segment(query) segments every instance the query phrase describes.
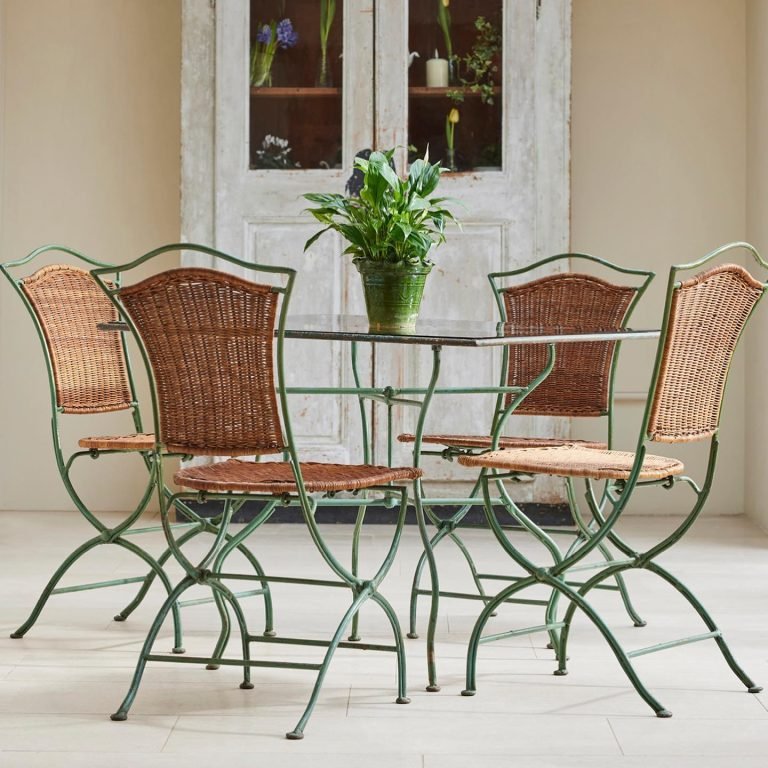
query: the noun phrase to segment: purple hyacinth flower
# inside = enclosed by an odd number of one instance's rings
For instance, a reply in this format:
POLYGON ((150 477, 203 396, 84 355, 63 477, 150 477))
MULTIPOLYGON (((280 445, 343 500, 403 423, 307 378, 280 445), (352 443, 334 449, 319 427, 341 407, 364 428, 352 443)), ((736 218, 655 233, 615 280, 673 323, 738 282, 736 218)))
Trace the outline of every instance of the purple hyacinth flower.
POLYGON ((276 34, 278 43, 281 48, 286 49, 295 46, 298 41, 298 33, 295 31, 289 18, 286 18, 277 23, 276 34))
POLYGON ((272 39, 272 33, 270 25, 264 24, 257 33, 256 38, 257 42, 261 43, 265 45, 269 44, 272 39))

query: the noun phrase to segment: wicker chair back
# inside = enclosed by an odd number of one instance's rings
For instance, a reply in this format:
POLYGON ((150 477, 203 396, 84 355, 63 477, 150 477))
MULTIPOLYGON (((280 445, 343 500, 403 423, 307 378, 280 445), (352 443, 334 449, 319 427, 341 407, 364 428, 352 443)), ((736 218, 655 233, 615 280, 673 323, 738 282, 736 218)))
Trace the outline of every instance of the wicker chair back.
POLYGON ((725 264, 706 271, 680 283, 673 291, 657 382, 654 390, 647 432, 649 440, 672 443, 695 441, 712 437, 718 429, 722 401, 728 373, 735 348, 752 310, 764 291, 764 286, 742 267, 734 264, 725 264))
POLYGON ((56 405, 65 413, 91 414, 129 409, 134 401, 128 376, 123 345, 118 332, 105 332, 97 329, 97 324, 117 320, 117 310, 87 271, 70 265, 51 265, 42 268, 22 281, 21 287, 37 318, 45 340, 56 396, 56 405))
MULTIPOLYGON (((614 284, 590 275, 575 273, 560 273, 501 290, 508 324, 512 331, 529 332, 532 327, 544 333, 565 331, 580 332, 616 331, 621 329, 638 288, 614 284)), ((616 342, 580 342, 557 345, 555 366, 550 374, 516 409, 515 414, 558 416, 603 416, 609 410, 611 369, 616 342)), ((508 386, 526 386, 546 366, 547 354, 546 345, 522 345, 509 347, 507 382, 508 386)))
POLYGON ((158 398, 160 440, 167 450, 194 455, 257 455, 280 453, 285 447, 276 395, 273 357, 274 339, 279 293, 271 286, 258 284, 218 271, 196 268, 182 268, 161 273, 120 291, 120 298, 141 337, 152 367, 158 398))

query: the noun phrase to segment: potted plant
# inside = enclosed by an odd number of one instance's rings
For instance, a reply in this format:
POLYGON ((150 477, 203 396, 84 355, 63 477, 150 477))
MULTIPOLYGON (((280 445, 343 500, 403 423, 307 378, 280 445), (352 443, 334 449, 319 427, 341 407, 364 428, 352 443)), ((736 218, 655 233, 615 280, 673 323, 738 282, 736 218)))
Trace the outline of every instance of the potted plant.
POLYGON ((434 266, 430 258, 431 250, 445 241, 444 229, 447 221, 455 221, 453 214, 443 206, 447 198, 432 196, 438 184, 442 170, 440 163, 429 164, 428 154, 412 163, 407 178, 399 178, 392 166, 393 149, 383 152, 373 151, 367 159, 356 157, 354 166, 363 174, 363 184, 359 197, 319 193, 305 194, 305 198, 319 207, 306 209, 325 227, 306 242, 305 251, 325 232, 333 230, 339 233, 349 242, 344 254, 351 254, 362 279, 368 317, 372 330, 389 331, 408 331, 414 328, 420 305, 426 277, 434 266))

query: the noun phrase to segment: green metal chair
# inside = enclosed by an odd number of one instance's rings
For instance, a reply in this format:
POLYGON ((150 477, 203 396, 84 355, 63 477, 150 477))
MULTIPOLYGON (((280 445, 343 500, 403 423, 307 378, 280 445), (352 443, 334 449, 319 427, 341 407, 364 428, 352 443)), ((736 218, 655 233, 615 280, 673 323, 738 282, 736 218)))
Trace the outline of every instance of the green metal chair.
POLYGON ((416 480, 422 473, 419 469, 300 462, 293 439, 285 385, 284 334, 286 313, 295 277, 295 270, 249 263, 200 245, 166 245, 120 268, 125 273, 167 251, 194 251, 217 257, 219 266, 257 276, 266 283, 251 282, 222 271, 194 268, 170 270, 121 289, 106 281, 112 270, 99 268, 92 272, 135 331, 150 375, 157 440, 152 462, 168 544, 185 573, 159 611, 146 638, 129 691, 112 720, 125 720, 148 661, 179 661, 243 667, 242 688, 251 688, 251 666, 317 670, 316 682, 306 709, 287 739, 300 739, 317 700, 326 673, 337 647, 396 653, 397 663, 397 703, 407 703, 404 648, 399 623, 391 606, 378 589, 393 562, 401 535, 407 503, 408 489, 391 483, 416 480), (352 599, 330 639, 257 636, 249 631, 240 602, 226 582, 248 580, 349 589, 352 599), (224 569, 228 555, 283 505, 299 506, 311 538, 335 577, 322 579, 236 573, 224 569), (341 563, 330 550, 315 519, 315 509, 324 504, 360 506, 398 502, 399 515, 386 556, 370 578, 362 578, 341 563), (151 651, 166 616, 185 591, 195 585, 204 585, 215 595, 226 630, 211 657, 183 659, 151 651), (177 545, 169 522, 174 503, 193 500, 223 504, 216 542, 198 563, 190 560, 177 545), (381 606, 391 625, 393 645, 341 642, 344 632, 363 604, 370 600, 381 606), (250 659, 251 643, 303 645, 326 648, 321 664, 250 659), (162 462, 168 452, 188 455, 241 457, 179 470, 173 480, 185 490, 171 496, 162 493, 162 462), (247 499, 263 503, 253 520, 227 542, 226 536, 232 513, 247 499), (230 612, 240 629, 241 658, 225 658, 230 612), (282 455, 288 460, 252 461, 242 457, 282 455), (341 492, 353 492, 351 497, 331 498, 341 492))
MULTIPOLYGON (((48 371, 54 456, 64 486, 76 508, 97 533, 74 550, 53 573, 28 618, 10 637, 22 638, 34 624, 51 595, 136 583, 141 585, 133 600, 113 618, 117 621, 125 621, 144 599, 156 578, 169 594, 173 587, 163 568, 171 553, 168 548, 157 558, 135 542, 136 534, 158 532, 161 526, 135 527, 155 490, 152 466, 155 436, 144 432, 129 359, 123 335, 116 331, 99 330, 97 325, 119 319, 115 308, 89 273, 77 263, 89 267, 110 266, 63 246, 48 245, 37 249, 24 258, 0 266, 31 316, 42 346, 48 371), (148 470, 147 484, 136 506, 116 525, 109 527, 90 509, 77 489, 72 477, 73 468, 85 458, 94 459, 139 454, 148 470), (136 555, 149 567, 149 572, 140 576, 64 586, 58 586, 71 567, 90 551, 104 544, 115 545, 136 555), (69 417, 129 410, 134 433, 128 434, 84 437, 77 442, 80 449, 71 453, 63 447, 61 436, 62 422, 69 417), (48 261, 52 258, 77 262, 48 264, 27 275, 30 265, 48 261)), ((182 544, 200 533, 215 530, 208 521, 200 519, 179 524, 185 531, 180 540, 182 544)), ((174 652, 183 653, 179 609, 175 603, 172 608, 175 632, 174 652)), ((242 546, 241 550, 258 573, 259 563, 242 546)), ((267 593, 267 629, 271 631, 271 604, 267 593)))
POLYGON ((558 675, 567 674, 568 637, 576 609, 580 609, 602 634, 638 693, 661 718, 671 715, 640 680, 631 660, 641 655, 708 639, 714 639, 729 666, 752 694, 761 690, 737 663, 714 620, 688 587, 657 561, 690 529, 703 508, 712 486, 718 450, 722 401, 733 354, 745 327, 768 284, 754 278, 744 267, 726 263, 698 272, 685 280, 679 273, 699 269, 734 252, 751 254, 763 270, 768 266, 750 244, 732 243, 716 250, 694 263, 671 267, 662 329, 652 380, 636 451, 587 450, 577 445, 499 450, 476 456, 461 456, 459 462, 480 469, 488 522, 504 550, 528 574, 501 590, 487 603, 476 622, 468 647, 466 696, 476 693, 476 662, 479 645, 513 635, 540 631, 557 632, 558 675), (660 577, 682 595, 705 624, 707 632, 630 651, 625 651, 595 606, 591 592, 604 586, 604 581, 633 570, 644 570, 660 577), (497 522, 490 508, 490 485, 495 485, 511 513, 522 522, 524 515, 505 492, 504 483, 523 473, 563 476, 572 505, 577 506, 575 480, 584 479, 586 504, 598 524, 595 533, 563 556, 546 532, 527 520, 524 525, 549 552, 548 562, 536 562, 520 551, 497 522), (632 500, 637 488, 652 485, 670 489, 681 483, 694 494, 690 511, 672 533, 644 552, 635 548, 615 531, 615 524, 632 500), (492 612, 504 602, 521 601, 520 592, 543 584, 569 601, 562 619, 550 615, 545 626, 518 629, 483 636, 483 630, 492 612), (646 453, 648 442, 676 444, 707 440, 710 456, 701 484, 682 474, 685 468, 679 460, 646 453), (605 541, 612 541, 624 557, 613 562, 585 562, 585 558, 605 541), (593 483, 606 481, 603 508, 593 483), (592 570, 595 574, 580 583, 573 576, 592 570))
MULTIPOLYGON (((518 269, 488 275, 501 320, 522 333, 535 329, 545 333, 570 331, 579 332, 611 331, 625 328, 636 305, 654 276, 654 272, 624 268, 588 254, 568 253, 549 257, 518 269), (544 268, 556 272, 534 278, 544 268), (586 269, 598 274, 584 274, 586 269)), ((613 440, 613 420, 614 378, 619 345, 615 342, 582 342, 557 345, 555 366, 547 378, 516 406, 512 415, 576 418, 601 418, 605 420, 606 442, 579 441, 586 448, 610 448, 613 440)), ((512 402, 512 394, 497 396, 489 431, 486 435, 428 434, 421 437, 422 455, 436 455, 452 461, 459 456, 474 455, 496 448, 559 446, 575 442, 568 438, 495 435, 499 422, 512 402)), ((427 503, 425 511, 437 530, 431 541, 433 548, 446 538, 456 544, 469 566, 476 593, 438 592, 440 596, 473 600, 486 600, 483 579, 499 580, 500 575, 479 573, 469 551, 456 531, 472 507, 482 503, 479 480, 466 500, 451 516, 441 518, 427 503)), ((547 361, 547 345, 522 345, 504 348, 501 367, 501 386, 525 386, 541 372, 547 361)), ((409 637, 418 637, 416 629, 417 603, 419 596, 433 592, 419 587, 427 557, 423 553, 416 567, 411 592, 409 637)), ((574 546, 591 532, 591 524, 572 510, 577 529, 563 526, 545 530, 555 534, 576 535, 574 546)), ((620 574, 615 585, 635 626, 644 626, 645 622, 634 609, 620 574)), ((417 437, 412 434, 398 435, 399 442, 412 443, 417 437)), ((608 560, 612 555, 602 542, 599 549, 608 560)))

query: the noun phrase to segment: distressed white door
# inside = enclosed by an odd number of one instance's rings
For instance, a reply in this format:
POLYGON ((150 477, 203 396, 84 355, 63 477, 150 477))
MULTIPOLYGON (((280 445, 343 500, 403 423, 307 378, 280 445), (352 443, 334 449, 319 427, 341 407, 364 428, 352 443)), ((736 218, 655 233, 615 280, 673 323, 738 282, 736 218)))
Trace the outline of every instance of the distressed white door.
MULTIPOLYGON (((327 234, 303 255, 303 242, 317 229, 303 209, 302 192, 343 190, 355 153, 362 148, 397 148, 397 169, 405 168, 408 139, 408 0, 348 0, 344 1, 343 132, 341 170, 261 171, 249 170, 248 107, 249 2, 240 0, 184 0, 183 129, 183 216, 185 237, 216 243, 217 247, 257 262, 289 264, 300 269, 293 313, 363 312, 358 276, 350 263, 340 255, 344 244, 327 234)), ((521 265, 540 257, 567 250, 569 209, 570 0, 505 0, 503 9, 502 165, 500 171, 444 174, 440 191, 457 200, 462 229, 449 232, 448 242, 435 253, 435 267, 427 283, 421 316, 454 319, 494 319, 496 311, 485 276, 489 272, 521 265)), ((301 444, 312 456, 342 460, 359 458, 358 408, 327 397, 303 400, 296 409, 301 444)), ((349 386, 350 379, 346 347, 301 341, 292 343, 290 366, 296 382, 349 386)), ((427 382, 432 359, 429 349, 378 345, 374 370, 365 372, 378 384, 395 386, 427 382)), ((492 397, 438 398, 430 414, 429 428, 435 432, 487 430, 492 397)), ((497 382, 499 352, 445 349, 441 382, 468 386, 497 382)), ((427 466, 431 477, 451 484, 467 477, 456 465, 436 461, 427 466)), ((395 430, 412 431, 414 411, 396 411, 395 430)), ((522 499, 533 491, 537 500, 555 500, 547 483, 523 491, 522 499)), ((535 431, 550 434, 566 427, 539 419, 535 431)), ((377 423, 378 459, 383 460, 384 419, 377 423)), ((410 461, 405 446, 396 449, 396 461, 410 461)), ((515 431, 533 431, 533 425, 520 419, 515 431)), ((307 130, 311 130, 311 104, 307 103, 307 130)))

